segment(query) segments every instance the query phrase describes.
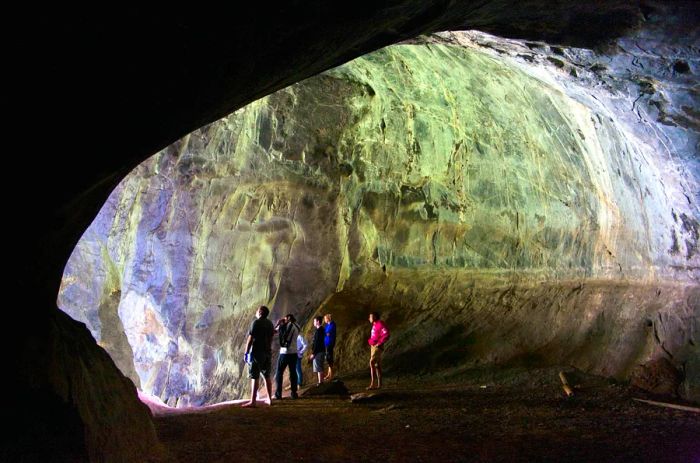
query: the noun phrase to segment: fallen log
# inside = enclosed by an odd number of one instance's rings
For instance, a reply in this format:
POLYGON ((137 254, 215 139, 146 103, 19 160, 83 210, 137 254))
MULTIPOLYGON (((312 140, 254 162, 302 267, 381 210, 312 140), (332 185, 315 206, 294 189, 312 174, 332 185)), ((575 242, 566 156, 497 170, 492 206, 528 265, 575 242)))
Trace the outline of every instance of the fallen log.
POLYGON ((700 413, 700 408, 696 407, 675 404, 642 399, 638 398, 633 398, 633 400, 657 406, 662 407, 680 410, 687 411, 695 413, 700 413))

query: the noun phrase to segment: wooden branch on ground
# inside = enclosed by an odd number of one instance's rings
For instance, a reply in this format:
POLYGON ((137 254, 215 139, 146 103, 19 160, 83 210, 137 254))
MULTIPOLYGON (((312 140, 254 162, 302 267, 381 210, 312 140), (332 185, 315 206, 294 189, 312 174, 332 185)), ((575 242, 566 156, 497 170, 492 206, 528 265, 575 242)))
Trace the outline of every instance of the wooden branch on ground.
POLYGON ((636 398, 632 399, 639 402, 647 403, 652 405, 680 410, 687 411, 695 413, 700 413, 700 408, 682 405, 673 404, 671 403, 659 402, 655 401, 636 398))
POLYGON ((569 384, 563 371, 559 371, 559 377, 562 383, 562 386, 567 397, 570 397, 574 395, 574 394, 573 390, 569 384))

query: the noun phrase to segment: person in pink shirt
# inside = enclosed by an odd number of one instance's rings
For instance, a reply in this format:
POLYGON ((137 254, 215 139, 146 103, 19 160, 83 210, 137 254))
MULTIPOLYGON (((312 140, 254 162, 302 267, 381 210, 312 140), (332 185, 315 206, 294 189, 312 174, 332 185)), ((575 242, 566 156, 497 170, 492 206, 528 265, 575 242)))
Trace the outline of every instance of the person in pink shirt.
POLYGON ((370 360, 370 366, 371 382, 367 390, 372 390, 381 388, 382 379, 381 362, 384 349, 384 345, 389 338, 390 334, 386 324, 380 320, 380 315, 376 312, 369 313, 369 321, 372 325, 371 334, 367 342, 371 345, 370 360))

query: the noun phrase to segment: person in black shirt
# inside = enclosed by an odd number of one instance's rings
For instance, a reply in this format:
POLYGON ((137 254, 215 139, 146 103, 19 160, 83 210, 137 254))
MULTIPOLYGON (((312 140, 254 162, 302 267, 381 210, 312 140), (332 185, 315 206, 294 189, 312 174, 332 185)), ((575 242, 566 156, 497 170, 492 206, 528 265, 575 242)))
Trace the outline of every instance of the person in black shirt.
POLYGON ((318 384, 320 385, 322 382, 324 370, 325 346, 325 332, 322 326, 323 324, 323 319, 320 315, 314 318, 314 325, 316 329, 314 333, 312 344, 312 352, 310 357, 313 361, 313 370, 318 376, 318 384))
POLYGON ((268 396, 272 398, 271 387, 271 364, 272 350, 271 345, 274 332, 274 327, 271 321, 266 318, 269 314, 269 309, 265 306, 260 306, 256 313, 256 318, 251 325, 248 336, 246 345, 244 358, 246 363, 249 364, 249 376, 251 379, 251 400, 241 406, 246 407, 256 407, 257 392, 259 384, 259 379, 261 372, 263 375, 268 396))

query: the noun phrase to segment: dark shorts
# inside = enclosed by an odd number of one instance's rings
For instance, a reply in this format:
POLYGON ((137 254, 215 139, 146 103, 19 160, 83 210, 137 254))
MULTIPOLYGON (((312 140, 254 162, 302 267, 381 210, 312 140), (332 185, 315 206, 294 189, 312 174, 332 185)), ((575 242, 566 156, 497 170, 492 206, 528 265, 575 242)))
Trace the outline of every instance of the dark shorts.
POLYGON ((334 364, 334 346, 326 346, 325 359, 325 360, 331 368, 334 364))
POLYGON ((261 372, 265 377, 270 376, 271 372, 271 356, 267 355, 262 355, 257 357, 253 357, 252 362, 249 366, 249 377, 255 380, 259 379, 261 372))

